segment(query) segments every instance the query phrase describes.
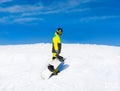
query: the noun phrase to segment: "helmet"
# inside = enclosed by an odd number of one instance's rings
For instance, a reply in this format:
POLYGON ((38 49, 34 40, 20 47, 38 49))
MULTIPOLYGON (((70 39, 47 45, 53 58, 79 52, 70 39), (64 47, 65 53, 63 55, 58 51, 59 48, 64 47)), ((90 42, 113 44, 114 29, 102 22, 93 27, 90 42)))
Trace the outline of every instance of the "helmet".
POLYGON ((63 28, 58 28, 56 31, 56 32, 58 35, 62 35, 63 30, 61 29, 63 28))

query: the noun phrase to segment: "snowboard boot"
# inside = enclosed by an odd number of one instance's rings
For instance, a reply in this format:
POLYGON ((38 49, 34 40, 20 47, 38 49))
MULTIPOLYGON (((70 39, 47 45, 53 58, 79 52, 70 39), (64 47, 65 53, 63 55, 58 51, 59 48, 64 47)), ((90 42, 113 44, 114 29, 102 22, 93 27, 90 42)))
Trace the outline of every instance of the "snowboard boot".
POLYGON ((57 58, 60 62, 64 62, 65 58, 63 58, 63 57, 58 55, 57 58))
POLYGON ((54 70, 54 66, 49 64, 48 67, 48 68, 52 73, 54 70))

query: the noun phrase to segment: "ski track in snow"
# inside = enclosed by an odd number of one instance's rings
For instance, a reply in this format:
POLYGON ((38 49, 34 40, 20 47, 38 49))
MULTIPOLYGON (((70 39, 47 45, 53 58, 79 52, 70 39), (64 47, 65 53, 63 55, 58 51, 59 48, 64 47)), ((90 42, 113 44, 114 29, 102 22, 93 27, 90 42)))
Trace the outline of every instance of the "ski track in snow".
POLYGON ((40 44, 22 45, 16 45, 0 46, 0 91, 67 91, 65 90, 72 91, 120 91, 120 47, 111 46, 99 45, 79 44, 63 44, 62 48, 62 52, 61 55, 65 57, 66 57, 64 68, 58 75, 59 76, 54 76, 47 80, 45 80, 41 79, 41 73, 45 68, 47 64, 51 61, 52 54, 51 53, 51 44, 47 44, 41 43, 40 44))

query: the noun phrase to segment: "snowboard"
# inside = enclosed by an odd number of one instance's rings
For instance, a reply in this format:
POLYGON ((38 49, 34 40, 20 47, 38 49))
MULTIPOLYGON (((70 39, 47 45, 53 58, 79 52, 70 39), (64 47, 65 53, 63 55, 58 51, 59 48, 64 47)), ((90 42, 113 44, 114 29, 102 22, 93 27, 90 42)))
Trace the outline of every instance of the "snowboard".
POLYGON ((45 79, 49 79, 52 75, 54 75, 57 68, 59 71, 58 67, 60 65, 64 62, 65 59, 61 56, 58 56, 60 57, 57 57, 54 61, 49 63, 46 68, 42 73, 41 75, 42 79, 47 80, 45 79))

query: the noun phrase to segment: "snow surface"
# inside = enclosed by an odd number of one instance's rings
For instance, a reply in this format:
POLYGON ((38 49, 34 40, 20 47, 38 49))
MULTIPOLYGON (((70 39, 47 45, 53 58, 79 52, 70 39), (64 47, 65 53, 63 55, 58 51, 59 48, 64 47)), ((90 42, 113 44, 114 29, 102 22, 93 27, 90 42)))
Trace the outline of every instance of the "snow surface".
POLYGON ((50 79, 46 80, 41 79, 41 73, 49 62, 51 61, 51 55, 52 57, 51 50, 51 44, 44 44, 40 44, 22 45, 18 45, 0 46, 0 91, 120 91, 120 47, 109 46, 99 45, 79 44, 63 44, 62 48, 62 52, 61 55, 67 58, 62 70, 58 75, 59 76, 54 76, 50 79))

